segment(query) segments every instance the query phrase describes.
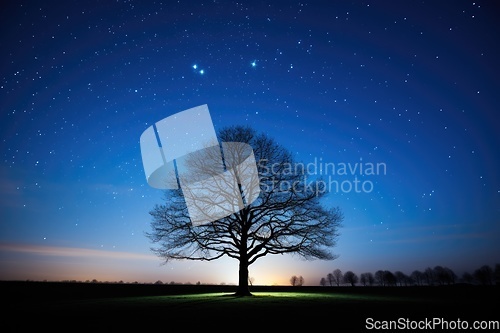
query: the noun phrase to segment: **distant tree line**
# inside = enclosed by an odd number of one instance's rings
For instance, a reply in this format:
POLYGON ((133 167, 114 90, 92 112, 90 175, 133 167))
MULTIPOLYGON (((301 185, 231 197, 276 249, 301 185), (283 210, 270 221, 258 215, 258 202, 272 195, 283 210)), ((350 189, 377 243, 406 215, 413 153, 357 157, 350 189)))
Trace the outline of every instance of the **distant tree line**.
POLYGON ((459 278, 452 269, 438 265, 433 268, 429 267, 423 271, 417 270, 408 275, 400 271, 379 270, 374 273, 366 272, 359 275, 351 271, 342 272, 340 269, 336 269, 325 277, 321 278, 320 283, 321 286, 337 286, 346 285, 353 286, 357 285, 368 286, 421 286, 425 285, 432 286, 436 285, 440 286, 461 283, 481 285, 500 285, 500 263, 492 267, 488 265, 484 265, 478 268, 472 273, 466 272, 459 278))

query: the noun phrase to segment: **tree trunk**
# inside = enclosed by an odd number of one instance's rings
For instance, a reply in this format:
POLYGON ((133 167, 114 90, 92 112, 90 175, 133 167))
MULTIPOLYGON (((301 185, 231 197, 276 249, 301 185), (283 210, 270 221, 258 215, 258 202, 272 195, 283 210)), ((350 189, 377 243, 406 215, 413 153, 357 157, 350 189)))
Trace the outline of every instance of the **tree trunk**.
POLYGON ((248 212, 246 208, 241 211, 242 224, 242 228, 240 241, 239 254, 239 275, 238 286, 237 290, 235 294, 237 296, 252 296, 252 295, 249 289, 248 256, 247 240, 248 234, 247 214, 248 212))
POLYGON ((245 257, 244 258, 240 258, 239 267, 239 277, 238 286, 237 290, 235 294, 237 296, 252 296, 252 295, 249 289, 249 284, 248 279, 249 281, 248 266, 248 262, 245 257))

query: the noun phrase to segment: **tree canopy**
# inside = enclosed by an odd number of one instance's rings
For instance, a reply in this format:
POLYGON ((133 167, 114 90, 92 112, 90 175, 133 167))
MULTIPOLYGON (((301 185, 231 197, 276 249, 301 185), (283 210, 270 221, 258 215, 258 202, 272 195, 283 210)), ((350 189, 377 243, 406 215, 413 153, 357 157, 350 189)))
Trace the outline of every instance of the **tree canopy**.
MULTIPOLYGON (((258 195, 255 200, 229 215, 205 224, 193 225, 186 203, 186 193, 179 189, 165 191, 164 203, 158 204, 150 211, 152 231, 146 234, 155 245, 152 250, 166 262, 170 260, 196 260, 211 261, 226 256, 239 261, 239 274, 238 295, 251 295, 248 288, 248 267, 260 258, 268 255, 281 254, 293 254, 309 260, 313 259, 330 260, 336 259, 337 255, 333 252, 343 217, 339 207, 324 207, 321 200, 327 193, 324 188, 325 182, 308 178, 305 169, 297 168, 296 172, 290 172, 290 165, 296 164, 290 152, 265 133, 257 133, 254 129, 244 126, 233 126, 222 129, 217 135, 221 143, 239 142, 249 145, 253 150, 258 172, 258 195)), ((190 174, 195 175, 205 172, 206 161, 212 158, 212 152, 207 151, 207 155, 200 155, 184 164, 190 167, 190 174)), ((233 151, 224 151, 224 157, 237 153, 233 151)), ((242 183, 237 184, 240 191, 246 185, 242 183)), ((228 168, 228 172, 238 172, 228 168)))

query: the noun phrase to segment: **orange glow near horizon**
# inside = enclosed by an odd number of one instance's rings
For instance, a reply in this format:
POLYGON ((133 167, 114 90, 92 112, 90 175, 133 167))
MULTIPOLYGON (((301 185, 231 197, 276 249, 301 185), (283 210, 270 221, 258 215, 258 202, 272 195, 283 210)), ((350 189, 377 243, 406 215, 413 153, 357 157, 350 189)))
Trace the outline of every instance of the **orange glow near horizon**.
MULTIPOLYGON (((191 261, 175 262, 163 265, 161 259, 152 254, 90 249, 70 247, 62 247, 12 243, 2 243, 0 247, 0 280, 33 280, 62 281, 66 280, 85 281, 95 280, 113 282, 131 282, 152 283, 159 280, 165 283, 191 283, 236 285, 238 280, 238 264, 236 260, 228 259, 221 259, 211 262, 195 262, 191 261)), ((253 285, 289 285, 289 279, 292 275, 292 264, 281 258, 279 262, 274 262, 268 258, 249 266, 249 274, 253 285)))
POLYGON ((51 281, 68 280, 86 281, 95 279, 101 281, 116 281, 125 280, 125 277, 130 277, 134 280, 148 280, 147 274, 140 274, 140 267, 148 263, 157 263, 158 258, 153 255, 136 253, 67 247, 58 247, 27 244, 5 243, 0 245, 0 263, 1 267, 0 280, 47 280, 51 281))
POLYGON ((0 245, 0 251, 15 252, 52 256, 73 257, 105 257, 117 259, 138 259, 157 260, 157 256, 142 254, 135 253, 114 251, 98 250, 82 248, 46 246, 27 244, 5 243, 0 245))

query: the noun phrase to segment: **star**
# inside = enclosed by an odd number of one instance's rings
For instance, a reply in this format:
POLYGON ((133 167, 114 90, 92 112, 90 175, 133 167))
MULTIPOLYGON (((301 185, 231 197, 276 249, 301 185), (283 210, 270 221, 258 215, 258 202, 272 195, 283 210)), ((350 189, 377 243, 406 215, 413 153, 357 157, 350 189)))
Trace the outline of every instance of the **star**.
POLYGON ((194 72, 199 74, 202 75, 206 72, 204 72, 204 69, 202 69, 198 70, 199 66, 197 64, 193 64, 195 65, 192 65, 192 67, 194 70, 194 72))

